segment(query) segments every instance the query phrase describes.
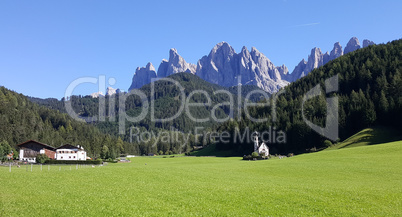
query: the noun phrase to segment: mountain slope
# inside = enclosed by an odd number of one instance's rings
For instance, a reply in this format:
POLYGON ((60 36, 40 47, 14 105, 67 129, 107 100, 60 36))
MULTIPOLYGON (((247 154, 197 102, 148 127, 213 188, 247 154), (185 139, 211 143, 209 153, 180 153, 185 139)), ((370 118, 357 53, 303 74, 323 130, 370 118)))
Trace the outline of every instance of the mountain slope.
MULTIPOLYGON (((240 88, 240 95, 243 100, 252 91, 264 91, 253 85, 246 85, 238 87, 224 87, 210 83, 191 73, 174 73, 166 78, 174 80, 184 88, 184 93, 187 99, 192 91, 203 91, 211 97, 211 105, 199 106, 190 108, 190 113, 192 117, 200 118, 211 117, 211 110, 218 104, 230 101, 228 94, 215 94, 214 92, 221 90, 228 91, 233 97, 234 105, 237 104, 238 97, 237 93, 240 88)), ((171 117, 179 111, 181 105, 179 88, 173 83, 162 80, 158 80, 154 82, 155 112, 155 118, 166 118, 171 117)), ((148 109, 147 116, 141 121, 137 123, 128 123, 127 126, 137 126, 142 127, 147 130, 170 130, 172 127, 185 132, 193 131, 195 127, 203 127, 210 128, 219 124, 211 119, 210 121, 199 123, 192 121, 187 114, 184 113, 175 119, 165 123, 156 123, 152 122, 150 116, 151 110, 148 109)), ((83 97, 79 96, 72 96, 70 99, 75 112, 84 117, 97 117, 99 112, 99 99, 88 96, 83 97)), ((139 97, 135 96, 129 96, 126 101, 125 108, 128 114, 133 117, 140 114, 143 105, 139 97)), ((50 108, 58 110, 65 113, 64 101, 60 101, 56 99, 46 99, 30 98, 32 101, 50 108)), ((87 119, 105 132, 118 135, 118 124, 113 121, 100 122, 94 121, 87 119)), ((224 118, 230 115, 230 106, 217 106, 215 112, 216 118, 224 118)), ((147 84, 138 89, 146 95, 149 103, 151 103, 151 84, 147 84)), ((191 98, 189 102, 206 103, 206 98, 201 94, 194 94, 191 98)), ((264 99, 264 95, 256 93, 249 97, 250 101, 255 102, 264 99)), ((113 107, 118 120, 119 100, 119 94, 115 96, 115 106, 113 107)), ((109 105, 111 96, 105 96, 106 105, 109 105)), ((237 107, 234 107, 232 116, 236 116, 237 107)), ((106 111, 106 116, 109 115, 110 108, 107 106, 106 111)))
MULTIPOLYGON (((306 76, 285 87, 285 93, 279 96, 276 105, 276 121, 272 120, 270 111, 271 107, 257 107, 250 109, 252 117, 267 117, 269 121, 262 123, 255 123, 243 116, 241 120, 232 120, 222 125, 218 130, 232 132, 232 140, 235 135, 233 130, 237 127, 241 130, 248 127, 251 131, 269 131, 271 126, 276 128, 276 132, 284 130, 287 139, 286 143, 273 142, 269 144, 271 153, 287 153, 291 152, 300 153, 323 147, 325 138, 314 131, 303 121, 302 112, 307 120, 320 127, 326 127, 326 97, 338 97, 339 104, 338 109, 339 137, 341 141, 365 128, 375 125, 387 126, 402 130, 402 44, 402 40, 397 40, 384 45, 375 45, 354 51, 334 60, 323 66, 314 70, 306 76), (326 95, 324 90, 319 96, 307 101, 302 110, 303 96, 317 85, 325 86, 325 80, 338 74, 339 84, 339 91, 326 95)), ((217 150, 235 150, 242 154, 248 154, 252 148, 251 143, 240 142, 229 144, 222 143, 217 145, 217 150)))

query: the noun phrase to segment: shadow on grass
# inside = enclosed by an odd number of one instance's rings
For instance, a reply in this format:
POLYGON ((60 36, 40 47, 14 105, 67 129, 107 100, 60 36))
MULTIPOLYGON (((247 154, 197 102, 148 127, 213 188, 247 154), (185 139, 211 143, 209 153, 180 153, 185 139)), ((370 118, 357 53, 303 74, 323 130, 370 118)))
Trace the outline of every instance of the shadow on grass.
POLYGON ((359 146, 372 145, 384 143, 396 141, 398 141, 402 139, 402 137, 401 133, 397 130, 393 128, 386 127, 380 126, 376 126, 376 127, 365 129, 343 141, 338 147, 339 148, 344 148, 355 147, 359 146))

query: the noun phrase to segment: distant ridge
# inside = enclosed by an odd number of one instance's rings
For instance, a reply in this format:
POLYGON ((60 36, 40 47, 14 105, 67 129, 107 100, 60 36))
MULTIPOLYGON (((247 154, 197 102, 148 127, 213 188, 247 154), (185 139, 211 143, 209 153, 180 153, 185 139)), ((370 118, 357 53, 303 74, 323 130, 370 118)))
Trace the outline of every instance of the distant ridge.
MULTIPOLYGON (((275 66, 264 54, 260 52, 253 46, 250 51, 245 47, 238 53, 226 42, 221 42, 214 46, 208 55, 202 57, 196 65, 186 62, 184 58, 179 55, 176 49, 172 48, 169 52, 169 60, 163 59, 160 64, 157 70, 153 67, 152 63, 148 63, 146 67, 138 67, 133 76, 132 83, 129 90, 141 88, 144 85, 150 83, 152 79, 166 77, 175 73, 184 72, 194 74, 211 83, 226 87, 241 85, 254 85, 270 93, 273 93, 304 76, 314 69, 319 67, 345 54, 361 48, 359 40, 355 37, 352 37, 347 44, 343 51, 339 42, 336 42, 331 52, 322 53, 320 48, 314 47, 306 60, 303 58, 290 74, 286 65, 279 66, 275 66)), ((375 43, 369 40, 363 40, 363 48, 375 43)))

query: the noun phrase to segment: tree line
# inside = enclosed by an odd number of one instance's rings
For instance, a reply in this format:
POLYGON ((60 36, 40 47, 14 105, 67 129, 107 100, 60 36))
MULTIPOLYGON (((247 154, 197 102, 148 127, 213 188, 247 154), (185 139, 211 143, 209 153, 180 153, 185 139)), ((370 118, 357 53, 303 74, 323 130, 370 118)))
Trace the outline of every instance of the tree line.
POLYGON ((7 143, 12 149, 17 150, 16 145, 29 140, 36 140, 54 147, 58 147, 64 144, 80 145, 84 147, 90 157, 95 158, 103 157, 112 158, 118 157, 121 153, 140 154, 138 144, 132 144, 125 142, 120 138, 116 136, 103 133, 96 127, 85 123, 74 120, 66 114, 53 109, 47 108, 32 102, 25 96, 17 93, 2 86, 0 88, 0 141, 5 141, 2 143, 7 143), (103 151, 103 147, 107 147, 107 152, 103 151))

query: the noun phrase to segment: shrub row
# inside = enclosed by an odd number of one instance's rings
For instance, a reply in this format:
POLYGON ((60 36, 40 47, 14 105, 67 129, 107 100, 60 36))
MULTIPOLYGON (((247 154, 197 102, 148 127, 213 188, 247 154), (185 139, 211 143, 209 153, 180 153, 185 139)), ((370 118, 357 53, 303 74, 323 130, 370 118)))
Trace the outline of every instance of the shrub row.
POLYGON ((80 160, 57 160, 51 159, 44 162, 47 164, 92 164, 97 165, 102 164, 103 161, 101 159, 95 160, 88 160, 84 161, 80 160))
POLYGON ((118 160, 114 160, 108 159, 106 160, 104 160, 104 162, 111 163, 118 163, 118 160))

